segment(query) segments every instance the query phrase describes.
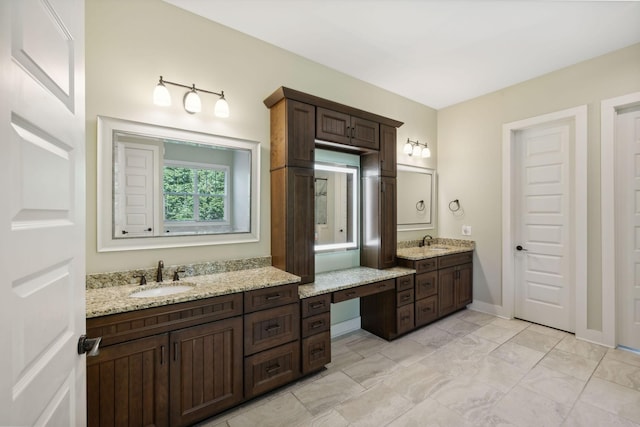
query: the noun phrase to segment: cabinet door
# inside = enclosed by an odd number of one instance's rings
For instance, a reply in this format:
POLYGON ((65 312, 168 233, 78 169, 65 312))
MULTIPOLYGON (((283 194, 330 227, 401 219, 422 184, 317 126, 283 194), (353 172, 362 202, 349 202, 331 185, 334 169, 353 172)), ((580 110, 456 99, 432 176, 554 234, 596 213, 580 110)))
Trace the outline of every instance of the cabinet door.
POLYGON ((396 312, 396 316, 397 334, 402 334, 411 330, 414 328, 414 303, 397 308, 396 312))
POLYGON ((287 166, 312 168, 314 161, 315 131, 315 106, 291 100, 282 100, 271 109, 271 145, 270 150, 271 170, 287 166))
POLYGON ((455 288, 456 272, 457 274, 456 267, 447 268, 438 270, 438 315, 443 316, 456 310, 455 288))
POLYGON ((112 426, 116 425, 139 426, 169 426, 168 395, 169 369, 168 354, 168 334, 163 334, 101 348, 99 356, 87 358, 87 426, 112 426))
POLYGON ((271 250, 273 266, 301 277, 301 283, 313 283, 315 266, 314 241, 314 190, 313 186, 314 174, 313 169, 284 167, 271 172, 271 250))
POLYGON ((438 295, 433 296, 416 301, 415 306, 415 320, 416 326, 421 326, 431 322, 438 318, 438 311, 437 307, 438 299, 438 295))
POLYGON ((318 106, 316 116, 316 137, 321 140, 350 145, 351 135, 351 117, 347 114, 342 113, 319 107, 318 106))
POLYGON ((354 146, 375 150, 379 150, 380 146, 379 137, 379 123, 357 117, 352 116, 350 122, 351 127, 350 132, 351 140, 347 143, 354 146))
POLYGON ((437 294, 438 290, 438 271, 432 271, 427 273, 417 274, 415 280, 415 295, 417 300, 431 296, 437 294))
POLYGON ((466 264, 458 267, 456 285, 456 304, 457 308, 462 308, 471 303, 473 298, 472 297, 472 283, 473 269, 472 264, 466 264))
POLYGON ((396 129, 397 128, 385 125, 380 125, 380 175, 390 177, 396 177, 397 171, 396 161, 397 157, 396 144, 396 129))
POLYGON ((396 265, 397 236, 396 187, 396 178, 381 178, 380 221, 380 259, 379 268, 389 268, 396 265))
POLYGON ((243 399, 242 377, 243 373, 242 332, 242 317, 228 319, 196 326, 171 333, 170 338, 172 345, 171 370, 171 426, 185 426, 213 415, 238 403, 243 399))

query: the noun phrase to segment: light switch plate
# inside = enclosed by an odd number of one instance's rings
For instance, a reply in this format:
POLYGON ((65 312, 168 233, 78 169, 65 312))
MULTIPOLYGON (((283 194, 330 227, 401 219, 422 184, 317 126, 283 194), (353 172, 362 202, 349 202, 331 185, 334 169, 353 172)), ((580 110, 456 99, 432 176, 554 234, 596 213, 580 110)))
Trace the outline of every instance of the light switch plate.
POLYGON ((462 235, 469 236, 471 235, 472 227, 469 225, 463 225, 462 228, 462 235))

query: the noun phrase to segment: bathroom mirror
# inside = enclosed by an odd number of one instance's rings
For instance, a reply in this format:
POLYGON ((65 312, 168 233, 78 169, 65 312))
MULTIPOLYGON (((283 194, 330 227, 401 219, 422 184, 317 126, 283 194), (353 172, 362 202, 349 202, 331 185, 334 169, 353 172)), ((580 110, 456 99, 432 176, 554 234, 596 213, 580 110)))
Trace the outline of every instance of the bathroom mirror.
POLYGON ((255 142, 105 117, 98 117, 98 251, 112 251, 249 242, 258 240, 259 178, 259 143, 255 142))
MULTIPOLYGON (((358 247, 358 181, 358 174, 359 168, 355 164, 335 163, 336 159, 344 161, 349 154, 321 152, 325 150, 316 150, 316 161, 314 167, 315 215, 315 248, 316 252, 353 249, 358 247), (330 159, 334 161, 324 161, 318 159, 330 159)), ((350 158, 353 163, 356 161, 350 158)))
POLYGON ((398 231, 405 231, 431 229, 435 228, 435 203, 436 175, 434 169, 398 164, 397 169, 397 213, 398 231))

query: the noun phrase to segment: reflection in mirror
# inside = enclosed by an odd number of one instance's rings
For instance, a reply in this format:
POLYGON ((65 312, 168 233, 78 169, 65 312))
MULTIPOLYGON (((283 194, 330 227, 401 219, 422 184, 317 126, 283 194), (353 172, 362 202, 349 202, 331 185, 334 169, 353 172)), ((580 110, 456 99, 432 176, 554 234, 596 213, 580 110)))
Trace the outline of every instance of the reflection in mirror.
POLYGON ((259 143, 103 117, 98 117, 99 159, 98 163, 99 197, 98 221, 99 233, 99 250, 123 250, 258 241, 257 211, 258 207, 259 143))
POLYGON ((414 230, 431 229, 435 228, 435 171, 431 169, 398 164, 397 169, 397 211, 398 231, 407 231, 414 230))
MULTIPOLYGON (((352 249, 358 247, 358 224, 357 220, 358 214, 358 167, 350 165, 316 161, 314 174, 315 182, 315 251, 322 251, 352 249)), ((316 158, 322 158, 322 154, 318 155, 320 150, 316 150, 316 158)))

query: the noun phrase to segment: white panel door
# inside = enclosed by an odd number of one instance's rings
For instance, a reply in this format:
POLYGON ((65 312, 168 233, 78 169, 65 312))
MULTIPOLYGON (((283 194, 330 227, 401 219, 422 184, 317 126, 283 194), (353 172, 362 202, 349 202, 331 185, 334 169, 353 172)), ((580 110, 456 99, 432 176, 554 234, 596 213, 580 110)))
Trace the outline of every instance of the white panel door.
POLYGON ((640 108, 634 110, 619 113, 616 126, 616 182, 616 288, 618 296, 617 309, 618 344, 640 350, 640 108))
POLYGON ((85 424, 85 359, 77 353, 78 337, 85 332, 85 223, 84 42, 84 2, 80 0, 1 0, 0 5, 0 178, 2 189, 0 208, 0 334, 2 341, 0 356, 0 426, 75 426, 85 424))
POLYGON ((516 204, 514 219, 516 284, 515 289, 515 316, 527 320, 560 329, 573 332, 574 327, 572 266, 571 247, 571 226, 569 221, 571 209, 571 172, 570 167, 572 127, 568 122, 563 124, 543 125, 519 131, 515 143, 516 174, 514 187, 516 204))
POLYGON ((120 188, 114 185, 114 229, 115 237, 136 237, 157 235, 159 222, 156 218, 156 201, 154 197, 155 182, 158 171, 157 166, 159 154, 159 148, 137 144, 127 143, 118 143, 119 165, 125 165, 119 173, 118 184, 120 188))

